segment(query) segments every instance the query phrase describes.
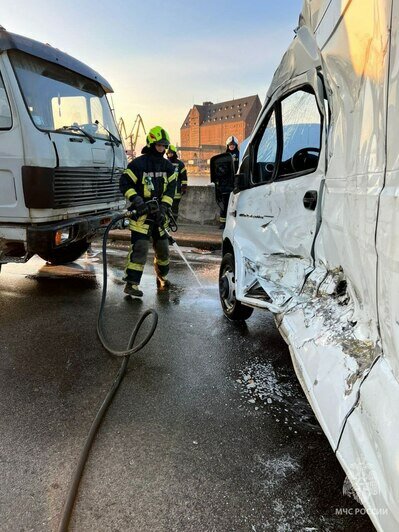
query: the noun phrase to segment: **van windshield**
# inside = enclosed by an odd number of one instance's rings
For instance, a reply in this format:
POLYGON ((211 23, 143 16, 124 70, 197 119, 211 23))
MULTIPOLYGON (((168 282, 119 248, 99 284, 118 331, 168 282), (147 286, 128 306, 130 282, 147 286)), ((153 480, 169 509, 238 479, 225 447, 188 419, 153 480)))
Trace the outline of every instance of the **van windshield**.
POLYGON ((78 135, 83 135, 77 128, 81 129, 96 138, 108 139, 109 135, 103 126, 119 139, 119 135, 104 91, 99 84, 81 75, 55 64, 16 50, 11 50, 9 55, 28 110, 33 121, 38 129, 48 131, 55 131, 67 126, 75 126, 76 130, 67 130, 78 135), (97 119, 99 124, 94 123, 97 119))

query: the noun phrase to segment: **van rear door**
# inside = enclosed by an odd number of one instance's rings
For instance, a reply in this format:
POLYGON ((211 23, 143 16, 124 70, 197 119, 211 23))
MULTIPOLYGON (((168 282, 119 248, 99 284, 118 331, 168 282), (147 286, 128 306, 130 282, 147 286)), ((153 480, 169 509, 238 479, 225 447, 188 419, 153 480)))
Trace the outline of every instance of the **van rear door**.
POLYGON ((234 244, 238 274, 237 296, 239 300, 257 306, 266 307, 275 312, 282 310, 291 300, 299 295, 307 275, 314 269, 313 248, 320 220, 320 208, 322 185, 325 173, 326 115, 323 83, 315 69, 288 82, 272 97, 252 137, 245 156, 250 158, 250 188, 232 197, 230 209, 235 215, 234 244))

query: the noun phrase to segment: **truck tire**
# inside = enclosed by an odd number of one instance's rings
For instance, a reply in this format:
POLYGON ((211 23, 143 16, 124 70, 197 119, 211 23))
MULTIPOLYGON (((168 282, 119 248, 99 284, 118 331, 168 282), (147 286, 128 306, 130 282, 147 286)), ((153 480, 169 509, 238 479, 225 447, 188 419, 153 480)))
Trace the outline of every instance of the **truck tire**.
POLYGON ((86 240, 79 240, 81 241, 74 242, 66 246, 58 248, 51 250, 46 253, 39 253, 39 256, 46 261, 54 265, 59 265, 75 261, 89 248, 90 243, 86 240))
POLYGON ((242 321, 248 319, 252 314, 254 309, 244 305, 236 299, 235 284, 235 265, 234 256, 230 253, 226 253, 223 257, 220 268, 219 277, 219 295, 222 308, 225 315, 229 320, 236 321, 242 321))

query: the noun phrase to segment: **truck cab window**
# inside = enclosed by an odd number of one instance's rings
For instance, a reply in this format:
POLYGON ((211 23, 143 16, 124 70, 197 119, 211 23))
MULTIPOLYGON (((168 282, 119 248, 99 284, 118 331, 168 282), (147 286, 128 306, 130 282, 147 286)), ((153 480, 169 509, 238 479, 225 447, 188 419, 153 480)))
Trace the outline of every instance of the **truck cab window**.
POLYGON ((0 130, 9 129, 12 127, 12 122, 11 111, 7 96, 4 85, 1 75, 0 76, 0 130))
POLYGON ((68 125, 75 125, 86 124, 89 120, 87 110, 86 99, 81 96, 58 96, 52 98, 51 105, 52 103, 52 112, 54 127, 56 129, 68 125))
POLYGON ((252 178, 253 184, 265 183, 270 181, 274 171, 277 153, 277 133, 275 112, 273 111, 262 134, 261 132, 259 143, 256 149, 256 155, 252 178))
POLYGON ((291 94, 281 101, 282 126, 283 148, 282 158, 279 169, 279 177, 284 177, 296 174, 311 173, 317 168, 320 154, 322 118, 318 108, 314 94, 302 89, 291 94))
MULTIPOLYGON (((118 139, 119 135, 105 93, 101 85, 79 74, 52 63, 16 50, 10 50, 9 56, 30 116, 37 128, 44 131, 59 131, 66 126, 77 126, 87 133, 99 139, 108 140, 109 134, 102 124, 118 139), (97 119, 101 124, 96 124, 97 119)), ((83 134, 76 130, 74 134, 83 134)))

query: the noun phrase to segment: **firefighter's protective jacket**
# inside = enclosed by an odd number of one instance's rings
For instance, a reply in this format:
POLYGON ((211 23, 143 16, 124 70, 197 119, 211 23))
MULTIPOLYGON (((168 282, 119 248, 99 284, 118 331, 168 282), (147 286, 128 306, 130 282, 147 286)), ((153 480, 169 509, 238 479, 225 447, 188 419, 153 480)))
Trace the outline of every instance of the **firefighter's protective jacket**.
MULTIPOLYGON (((173 203, 173 199, 175 195, 176 181, 177 174, 173 165, 161 155, 148 152, 130 162, 120 179, 120 189, 127 200, 132 201, 137 194, 145 201, 148 201, 156 198, 159 202, 171 207, 173 203)), ((130 226, 131 230, 147 233, 148 225, 144 223, 148 215, 143 215, 137 222, 131 221, 130 226)))
POLYGON ((170 162, 174 165, 177 176, 176 180, 176 184, 175 199, 181 199, 183 191, 187 186, 187 172, 184 164, 181 160, 177 158, 170 159, 169 158, 170 162))

